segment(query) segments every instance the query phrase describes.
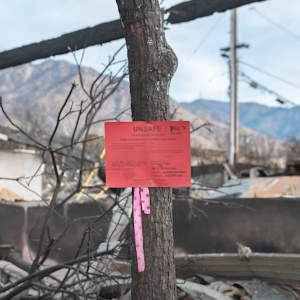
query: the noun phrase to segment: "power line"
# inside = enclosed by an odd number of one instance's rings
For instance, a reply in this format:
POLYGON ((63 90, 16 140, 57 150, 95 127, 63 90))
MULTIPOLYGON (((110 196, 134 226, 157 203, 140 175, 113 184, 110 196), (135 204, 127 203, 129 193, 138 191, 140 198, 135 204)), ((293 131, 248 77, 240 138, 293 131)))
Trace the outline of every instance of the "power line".
POLYGON ((208 37, 212 34, 213 31, 224 16, 225 14, 224 12, 217 20, 207 33, 204 37, 196 47, 190 56, 189 59, 195 54, 204 43, 208 37))
POLYGON ((265 19, 275 26, 283 31, 287 34, 291 36, 299 41, 300 41, 300 36, 297 35, 287 29, 271 19, 262 13, 257 10, 257 9, 253 7, 249 9, 254 11, 263 18, 265 19))
POLYGON ((287 99, 276 92, 260 84, 256 81, 255 81, 250 77, 244 73, 243 72, 239 72, 239 75, 246 79, 245 82, 246 82, 253 88, 261 90, 269 93, 276 96, 276 98, 275 100, 281 104, 290 104, 295 107, 299 107, 299 105, 292 101, 287 99))
POLYGON ((222 76, 227 73, 228 73, 227 68, 226 66, 226 69, 224 68, 221 73, 218 74, 218 72, 215 72, 213 76, 211 76, 209 80, 202 86, 202 89, 207 88, 207 87, 213 80, 222 76))
POLYGON ((246 62, 240 61, 239 59, 239 63, 245 65, 262 73, 269 76, 282 82, 289 85, 294 87, 300 89, 300 85, 298 85, 294 83, 288 81, 282 78, 272 74, 259 68, 252 65, 246 62))

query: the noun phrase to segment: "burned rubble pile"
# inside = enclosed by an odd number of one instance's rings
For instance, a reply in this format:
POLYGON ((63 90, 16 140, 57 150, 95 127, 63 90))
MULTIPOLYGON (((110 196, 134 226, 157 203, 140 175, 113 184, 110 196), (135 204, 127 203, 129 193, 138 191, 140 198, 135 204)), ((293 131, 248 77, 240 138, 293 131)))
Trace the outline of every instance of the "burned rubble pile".
MULTIPOLYGON (((228 217, 222 225, 219 217, 217 218, 221 228, 225 230, 224 223, 228 224, 228 228, 236 224, 234 220, 238 217, 244 220, 244 225, 252 222, 257 216, 256 225, 262 227, 268 220, 266 216, 272 217, 280 211, 282 220, 287 216, 291 217, 291 209, 284 210, 288 205, 288 200, 272 199, 261 200, 256 198, 228 200, 227 205, 231 200, 234 210, 229 206, 223 206, 208 199, 214 197, 215 189, 210 193, 209 188, 199 187, 199 181, 195 180, 192 185, 191 189, 178 189, 173 191, 174 203, 174 226, 175 244, 180 241, 179 236, 188 236, 186 230, 191 234, 191 225, 199 226, 194 220, 199 220, 201 226, 206 226, 208 233, 202 236, 201 241, 206 241, 207 246, 214 250, 208 253, 202 244, 202 251, 194 250, 189 252, 188 247, 182 251, 175 252, 175 257, 177 284, 177 299, 186 300, 260 300, 274 299, 279 300, 300 299, 300 255, 296 254, 298 250, 293 246, 295 251, 290 251, 288 247, 279 249, 282 253, 270 253, 254 248, 254 252, 246 257, 239 255, 237 249, 232 248, 233 241, 237 236, 236 232, 231 228, 231 237, 227 236, 225 242, 215 233, 220 231, 215 225, 214 218, 220 215, 228 217), (248 208, 260 213, 249 217, 249 223, 245 220, 248 215, 248 208), (183 215, 187 216, 187 224, 182 226, 183 215), (175 231, 179 226, 182 231, 175 231), (205 201, 200 197, 207 196, 205 201), (176 223, 180 218, 181 224, 176 223), (221 248, 225 245, 230 248, 221 248), (195 211, 199 212, 195 217, 195 211), (208 221, 205 224, 203 218, 208 221)), ((23 260, 21 251, 10 245, 3 243, 0 239, 0 299, 80 299, 131 300, 131 270, 130 255, 125 256, 123 252, 130 242, 124 235, 127 231, 132 211, 131 189, 117 189, 109 192, 113 194, 118 194, 119 205, 114 208, 109 216, 109 224, 105 239, 93 249, 87 249, 86 253, 81 252, 76 258, 51 263, 43 261, 40 266, 35 272, 30 274, 31 264, 23 260)), ((222 165, 218 174, 221 187, 223 180, 237 176, 222 165), (224 168, 226 173, 224 178, 224 168)), ((98 191, 96 186, 105 184, 105 177, 100 180, 93 182, 89 189, 89 195, 97 195, 98 191)), ((277 182, 274 186, 274 190, 282 196, 285 191, 276 189, 283 179, 274 177, 269 179, 277 182)), ((223 187, 219 189, 219 197, 230 196, 230 191, 223 187)), ((214 175, 205 177, 201 175, 201 185, 206 180, 205 184, 209 185, 209 180, 218 178, 214 175)), ((69 194, 72 189, 72 185, 68 183, 63 191, 64 196, 69 194)), ((245 184, 237 186, 244 189, 240 194, 245 194, 250 188, 245 184)), ((262 243, 261 235, 254 237, 256 243, 262 243)), ((291 184, 300 178, 295 176, 288 179, 291 184)), ((84 201, 77 201, 76 206, 83 205, 84 201)), ((231 185, 229 189, 238 189, 233 185, 228 181, 231 185)), ((260 181, 266 178, 257 178, 258 182, 262 186, 260 181)), ((293 197, 299 196, 295 191, 293 197)), ((79 208, 82 216, 84 210, 79 208)), ((244 226, 244 231, 250 230, 244 226)), ((196 235, 199 237, 199 227, 196 235)), ((255 194, 258 192, 252 188, 255 194)))
MULTIPOLYGON (((236 254, 210 255, 183 255, 175 257, 177 280, 177 300, 183 300, 288 300, 299 299, 300 293, 299 255, 287 256, 253 254, 247 259, 236 254), (288 267, 292 262, 296 263, 288 267)), ((42 267, 39 272, 40 276, 26 287, 30 279, 22 264, 17 254, 11 248, 6 257, 7 261, 0 261, 1 274, 0 281, 0 299, 12 299, 14 288, 25 286, 22 293, 13 299, 78 299, 131 300, 131 292, 130 263, 113 259, 118 243, 110 245, 103 245, 99 249, 99 253, 108 250, 109 254, 103 254, 98 261, 93 261, 90 265, 86 262, 81 264, 74 263, 68 271, 54 267, 42 267)), ((2 246, 2 254, 4 249, 2 246)))
MULTIPOLYGON (((34 273, 29 275, 31 264, 23 260, 21 255, 16 248, 9 245, 0 244, 0 299, 82 299, 86 300, 99 299, 131 300, 131 260, 122 252, 129 242, 124 236, 130 222, 132 207, 131 188, 122 191, 119 201, 119 205, 114 207, 104 241, 100 243, 97 250, 88 249, 77 257, 53 263, 45 261, 34 273)), ((300 256, 297 251, 291 252, 290 248, 283 248, 275 253, 262 252, 250 244, 252 251, 245 256, 236 248, 223 248, 222 252, 217 252, 215 247, 209 254, 206 250, 194 255, 188 250, 175 253, 175 259, 177 283, 177 299, 188 300, 263 300, 274 299, 278 300, 299 299, 300 295, 300 256)), ((235 210, 227 206, 218 206, 204 205, 209 218, 202 219, 194 218, 199 223, 195 223, 199 237, 199 224, 213 226, 213 210, 217 216, 223 215, 228 217, 221 226, 226 231, 224 224, 233 225, 236 217, 240 216, 247 225, 246 217, 253 221, 252 216, 261 216, 256 221, 256 225, 262 227, 272 218, 280 212, 283 223, 288 215, 291 223, 291 210, 286 207, 289 201, 296 206, 296 201, 285 199, 253 199, 235 199, 235 210), (244 203, 246 208, 237 206, 238 203, 244 203), (274 210, 276 206, 278 213, 274 210), (234 213, 230 219, 229 215, 234 213), (254 214, 258 210, 258 215, 254 214)), ((182 217, 184 212, 182 207, 188 209, 189 205, 180 199, 181 206, 174 205, 175 213, 175 246, 180 247, 178 236, 184 233, 176 231, 177 212, 182 217)), ((257 243, 261 243, 267 239, 265 225, 264 240, 260 236, 254 237, 257 243)), ((220 241, 217 236, 213 236, 213 242, 220 241)), ((212 227, 207 229, 210 233, 215 231, 212 227)), ((240 231, 232 232, 235 238, 240 231)), ((188 221, 187 231, 192 223, 188 221)), ((245 225, 242 232, 249 229, 245 225)), ((223 246, 231 242, 227 239, 223 246)), ((288 241, 281 240, 282 244, 288 241)), ((297 211, 295 206, 292 211, 297 211)))

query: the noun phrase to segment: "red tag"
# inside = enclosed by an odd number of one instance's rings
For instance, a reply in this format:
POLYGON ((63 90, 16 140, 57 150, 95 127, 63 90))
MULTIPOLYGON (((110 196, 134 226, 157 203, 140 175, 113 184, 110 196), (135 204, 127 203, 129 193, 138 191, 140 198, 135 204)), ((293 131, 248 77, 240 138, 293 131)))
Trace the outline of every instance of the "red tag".
POLYGON ((148 121, 146 122, 111 122, 105 123, 106 172, 106 186, 111 188, 126 187, 191 187, 190 133, 189 121, 148 121))

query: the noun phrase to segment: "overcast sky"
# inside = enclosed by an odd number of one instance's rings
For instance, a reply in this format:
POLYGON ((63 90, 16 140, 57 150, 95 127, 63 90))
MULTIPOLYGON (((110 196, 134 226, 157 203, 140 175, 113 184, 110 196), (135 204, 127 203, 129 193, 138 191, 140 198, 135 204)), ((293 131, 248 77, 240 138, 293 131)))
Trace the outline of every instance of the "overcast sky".
MULTIPOLYGON (((291 83, 296 86, 290 85, 271 77, 248 66, 240 64, 238 69, 269 89, 300 105, 300 0, 269 0, 264 2, 245 6, 238 9, 238 42, 250 44, 250 48, 239 50, 238 55, 240 60, 291 83)), ((228 101, 227 91, 229 82, 228 67, 225 60, 220 56, 220 48, 228 46, 230 39, 230 11, 176 25, 169 25, 170 30, 166 32, 167 39, 179 58, 179 66, 171 85, 170 94, 176 101, 191 101, 201 98, 228 101)), ((83 1, 65 0, 40 1, 36 0, 13 0, 7 1, 1 0, 0 21, 0 52, 24 45, 59 36, 65 33, 119 18, 116 4, 114 0, 87 0, 83 1)), ((99 46, 90 47, 86 51, 83 64, 101 70, 102 64, 108 61, 108 56, 114 52, 123 44, 124 39, 99 46)), ((274 96, 249 87, 240 76, 239 91, 239 102, 257 102, 268 105, 277 105, 274 96)), ((165 0, 163 6, 167 8, 184 0, 165 0)), ((54 59, 67 60, 74 63, 73 57, 68 54, 55 57, 54 59)), ((125 48, 119 58, 127 57, 125 48)))

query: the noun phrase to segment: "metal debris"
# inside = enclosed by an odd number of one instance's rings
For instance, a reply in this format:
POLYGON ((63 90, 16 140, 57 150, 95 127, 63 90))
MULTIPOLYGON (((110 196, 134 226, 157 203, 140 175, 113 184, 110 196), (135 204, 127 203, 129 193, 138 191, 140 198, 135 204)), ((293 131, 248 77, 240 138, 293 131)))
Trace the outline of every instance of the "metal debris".
POLYGON ((203 295, 206 295, 216 300, 231 300, 233 299, 207 286, 203 285, 193 282, 190 281, 177 279, 177 287, 178 287, 185 292, 197 300, 201 300, 203 299, 203 295))
POLYGON ((300 197, 300 176, 284 176, 280 177, 270 177, 252 178, 238 179, 230 180, 221 187, 217 189, 213 194, 207 195, 207 199, 216 198, 233 198, 231 197, 240 198, 265 198, 288 197, 300 197))

